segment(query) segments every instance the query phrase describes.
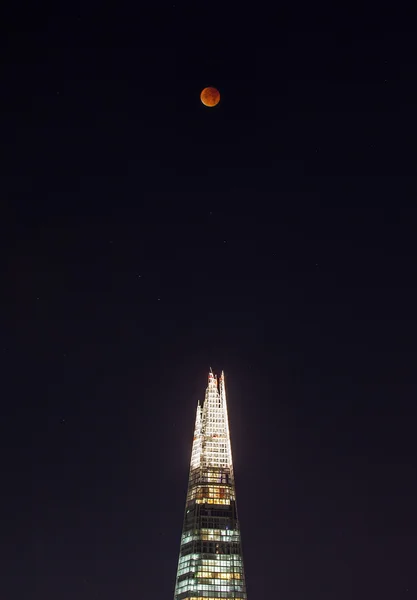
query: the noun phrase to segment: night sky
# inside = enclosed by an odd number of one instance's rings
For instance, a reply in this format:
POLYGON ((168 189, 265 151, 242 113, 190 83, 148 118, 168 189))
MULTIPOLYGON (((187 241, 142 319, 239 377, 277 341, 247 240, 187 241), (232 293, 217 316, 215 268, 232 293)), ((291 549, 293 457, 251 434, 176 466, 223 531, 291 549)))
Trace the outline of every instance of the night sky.
POLYGON ((1 600, 169 600, 173 597, 197 399, 204 398, 208 369, 225 370, 246 575, 249 600, 384 600, 417 598, 416 364, 417 360, 416 60, 414 19, 378 10, 307 9, 299 3, 231 8, 218 3, 175 1, 169 4, 77 2, 50 4, 49 10, 9 11, 2 53, 1 180, 2 215, 1 422, 2 452, 0 590, 1 600), (215 108, 203 107, 198 96, 207 84, 219 88, 222 102, 215 108))

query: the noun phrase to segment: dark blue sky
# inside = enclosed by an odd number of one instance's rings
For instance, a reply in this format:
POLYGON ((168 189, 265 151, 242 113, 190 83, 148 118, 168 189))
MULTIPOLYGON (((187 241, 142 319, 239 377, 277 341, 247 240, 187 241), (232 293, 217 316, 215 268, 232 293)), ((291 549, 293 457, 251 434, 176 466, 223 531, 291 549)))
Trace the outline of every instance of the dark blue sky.
POLYGON ((191 8, 180 2, 147 10, 141 3, 108 7, 90 2, 10 14, 3 57, 2 244, 6 283, 2 314, 2 434, 4 466, 1 505, 6 524, 2 531, 0 596, 5 599, 62 600, 166 599, 173 596, 196 403, 204 394, 208 369, 225 370, 249 599, 405 599, 416 596, 416 496, 415 461, 416 335, 415 74, 414 29, 406 15, 344 12, 338 7, 321 11, 281 5, 273 15, 253 6, 247 13, 203 2, 191 8), (198 96, 205 85, 217 85, 223 98, 216 109, 203 108, 198 96))

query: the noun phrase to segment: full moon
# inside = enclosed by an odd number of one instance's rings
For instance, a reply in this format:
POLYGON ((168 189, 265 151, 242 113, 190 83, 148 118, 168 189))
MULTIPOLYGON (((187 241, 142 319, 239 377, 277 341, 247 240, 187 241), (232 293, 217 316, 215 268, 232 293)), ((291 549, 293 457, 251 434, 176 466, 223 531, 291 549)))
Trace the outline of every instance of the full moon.
POLYGON ((212 87, 207 87, 202 90, 200 95, 200 99, 203 104, 208 107, 214 107, 219 103, 220 99, 220 93, 216 88, 212 87))

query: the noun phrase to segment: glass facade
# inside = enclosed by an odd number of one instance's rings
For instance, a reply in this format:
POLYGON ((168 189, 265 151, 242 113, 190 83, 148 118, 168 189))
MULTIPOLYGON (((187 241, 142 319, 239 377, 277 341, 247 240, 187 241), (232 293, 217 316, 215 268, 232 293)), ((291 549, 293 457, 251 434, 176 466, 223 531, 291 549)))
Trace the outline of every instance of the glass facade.
POLYGON ((174 600, 195 600, 234 599, 247 600, 246 592, 239 523, 237 514, 233 468, 225 390, 224 373, 218 378, 210 372, 203 406, 198 405, 196 418, 188 487, 175 590, 174 600))

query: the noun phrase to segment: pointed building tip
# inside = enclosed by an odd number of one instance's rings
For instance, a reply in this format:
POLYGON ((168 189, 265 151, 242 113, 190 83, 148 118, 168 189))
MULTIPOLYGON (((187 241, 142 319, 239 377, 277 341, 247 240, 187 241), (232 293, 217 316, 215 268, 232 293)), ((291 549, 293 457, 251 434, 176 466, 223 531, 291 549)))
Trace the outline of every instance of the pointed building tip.
POLYGON ((208 376, 208 385, 211 386, 215 385, 214 386, 218 387, 218 379, 217 375, 215 375, 210 366, 210 370, 208 376))

